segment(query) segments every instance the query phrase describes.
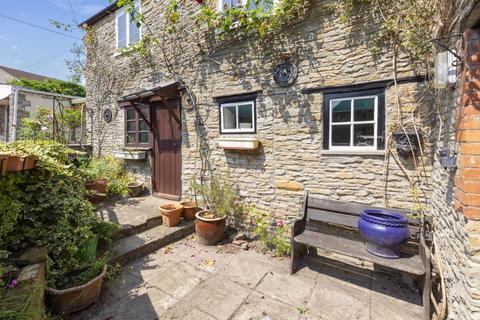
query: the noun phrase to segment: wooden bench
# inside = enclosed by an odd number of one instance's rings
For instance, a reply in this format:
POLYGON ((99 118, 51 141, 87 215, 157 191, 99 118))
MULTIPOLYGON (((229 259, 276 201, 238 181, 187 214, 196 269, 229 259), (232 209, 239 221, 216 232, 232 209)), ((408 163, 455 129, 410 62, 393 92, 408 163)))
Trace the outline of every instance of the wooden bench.
MULTIPOLYGON (((364 249, 364 244, 360 237, 357 225, 361 211, 368 209, 386 209, 406 216, 408 212, 400 210, 369 206, 355 203, 338 201, 309 197, 307 192, 304 200, 303 213, 300 219, 296 220, 292 226, 291 251, 291 274, 297 271, 299 257, 307 253, 309 248, 318 248, 370 262, 377 265, 407 273, 416 277, 422 290, 423 300, 423 319, 430 319, 431 269, 431 261, 430 252, 427 246, 425 236, 430 237, 430 233, 425 231, 420 220, 408 217, 411 239, 405 247, 407 252, 403 252, 401 257, 397 259, 386 259, 371 254, 364 249)), ((432 220, 426 219, 425 225, 432 220)))

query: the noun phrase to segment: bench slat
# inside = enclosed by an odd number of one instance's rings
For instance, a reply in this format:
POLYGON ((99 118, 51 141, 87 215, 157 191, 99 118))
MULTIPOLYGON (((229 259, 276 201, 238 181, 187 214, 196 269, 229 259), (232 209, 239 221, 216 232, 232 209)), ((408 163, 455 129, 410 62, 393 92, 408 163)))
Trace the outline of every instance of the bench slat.
POLYGON ((308 199, 307 214, 312 209, 317 209, 347 214, 359 216, 361 211, 368 209, 381 209, 386 210, 400 214, 408 218, 409 224, 415 225, 419 225, 420 223, 419 219, 409 217, 406 215, 410 212, 404 210, 387 208, 356 203, 350 202, 345 202, 333 200, 325 199, 321 198, 309 197, 308 199))
POLYGON ((303 233, 294 237, 294 241, 308 246, 312 246, 329 250, 338 253, 371 262, 378 265, 402 271, 419 276, 425 274, 425 270, 419 255, 411 255, 411 256, 404 254, 399 259, 389 259, 378 257, 369 253, 365 250, 363 242, 342 238, 336 236, 305 230, 303 233))
MULTIPOLYGON (((320 222, 329 223, 345 226, 357 229, 358 222, 359 218, 359 215, 354 215, 342 213, 327 211, 319 209, 313 208, 308 208, 307 213, 307 220, 320 221, 320 222)), ((419 231, 419 227, 414 225, 409 225, 409 228, 411 235, 416 235, 419 231)))

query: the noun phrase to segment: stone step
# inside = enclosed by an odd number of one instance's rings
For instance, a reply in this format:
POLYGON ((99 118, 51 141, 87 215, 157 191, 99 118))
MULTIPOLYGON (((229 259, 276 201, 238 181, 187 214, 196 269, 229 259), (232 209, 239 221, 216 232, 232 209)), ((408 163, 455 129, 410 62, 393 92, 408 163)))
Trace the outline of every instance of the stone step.
POLYGON ((110 260, 111 263, 118 263, 123 265, 131 261, 157 251, 157 250, 174 242, 182 239, 194 233, 195 231, 195 226, 194 221, 181 221, 179 225, 175 227, 169 227, 162 225, 156 226, 139 233, 128 236, 116 241, 113 245, 112 250, 112 256, 110 260))
MULTIPOLYGON (((143 220, 134 221, 130 224, 121 224, 118 233, 115 238, 119 239, 144 232, 159 226, 163 223, 162 217, 159 213, 158 215, 153 214, 143 220)), ((135 214, 134 208, 131 213, 135 214)))

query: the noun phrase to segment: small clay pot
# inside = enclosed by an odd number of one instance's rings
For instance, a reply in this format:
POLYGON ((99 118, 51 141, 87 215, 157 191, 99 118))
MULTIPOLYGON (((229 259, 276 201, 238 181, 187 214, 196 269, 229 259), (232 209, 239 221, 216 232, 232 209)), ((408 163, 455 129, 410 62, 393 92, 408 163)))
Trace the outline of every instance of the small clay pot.
POLYGON ((141 195, 143 193, 144 189, 144 183, 139 181, 135 181, 135 182, 130 183, 127 185, 129 192, 129 194, 133 197, 137 197, 141 195))
POLYGON ((207 245, 214 245, 223 239, 225 233, 226 223, 226 217, 218 218, 213 218, 207 217, 212 214, 210 210, 203 210, 196 213, 196 219, 195 226, 196 230, 197 238, 200 244, 207 245))
POLYGON ((187 221, 191 221, 195 220, 195 215, 198 210, 198 207, 196 202, 194 201, 184 201, 180 203, 183 207, 184 208, 183 211, 182 215, 185 220, 187 221))
POLYGON ((179 224, 181 215, 183 210, 183 206, 181 204, 175 203, 170 203, 172 204, 167 204, 160 206, 160 211, 162 216, 163 222, 163 224, 169 227, 173 227, 179 224))
POLYGON ((98 180, 88 183, 85 184, 85 188, 89 190, 93 190, 101 194, 106 194, 107 192, 107 182, 108 181, 100 179, 102 180, 98 180))

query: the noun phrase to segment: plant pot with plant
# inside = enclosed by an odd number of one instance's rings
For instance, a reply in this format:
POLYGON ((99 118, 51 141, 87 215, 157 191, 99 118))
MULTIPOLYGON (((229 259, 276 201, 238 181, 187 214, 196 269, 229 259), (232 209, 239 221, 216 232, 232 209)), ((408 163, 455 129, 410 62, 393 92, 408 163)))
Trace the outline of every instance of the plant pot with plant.
POLYGON ((223 239, 226 227, 226 220, 228 216, 234 213, 235 203, 238 197, 228 177, 224 178, 212 176, 209 182, 204 181, 198 182, 192 179, 191 187, 195 194, 195 199, 200 198, 205 209, 197 212, 195 225, 198 242, 204 245, 214 245, 223 239))
POLYGON ((47 287, 48 303, 51 310, 60 315, 65 315, 85 309, 100 298, 103 281, 107 273, 107 265, 101 260, 95 260, 83 269, 70 274, 61 281, 56 288, 47 287))

